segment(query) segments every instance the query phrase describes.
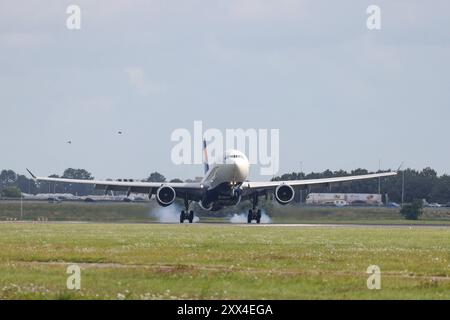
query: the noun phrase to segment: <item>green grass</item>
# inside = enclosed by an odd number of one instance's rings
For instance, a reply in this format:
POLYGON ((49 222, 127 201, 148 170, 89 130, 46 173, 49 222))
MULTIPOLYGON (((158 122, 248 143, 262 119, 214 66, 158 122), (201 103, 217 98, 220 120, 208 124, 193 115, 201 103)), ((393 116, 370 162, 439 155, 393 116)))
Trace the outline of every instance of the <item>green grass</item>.
POLYGON ((273 208, 273 222, 278 223, 326 223, 349 224, 416 224, 450 224, 450 208, 425 208, 422 215, 419 220, 414 221, 410 220, 405 220, 400 214, 399 209, 394 209, 381 207, 307 207, 286 206, 273 208))
MULTIPOLYGON (((22 206, 23 210, 22 215, 22 220, 36 220, 40 218, 46 218, 52 221, 99 221, 103 222, 120 221, 124 222, 129 221, 138 222, 151 221, 150 206, 148 203, 122 203, 100 202, 96 203, 74 202, 48 203, 44 201, 24 201, 22 206)), ((5 220, 8 218, 15 218, 20 220, 21 212, 21 206, 20 201, 0 201, 0 220, 5 220)), ((155 206, 152 203, 152 208, 155 206)))
POLYGON ((129 299, 237 299, 450 299, 450 229, 444 228, 327 228, 269 227, 218 225, 97 224, 1 223, 0 228, 0 299, 115 299, 122 296, 129 299), (66 290, 66 266, 78 263, 82 270, 81 291, 66 290), (380 266, 382 274, 382 290, 368 290, 366 268, 374 264, 380 266))
MULTIPOLYGON (((349 223, 380 224, 450 224, 450 208, 444 208, 434 209, 428 208, 424 210, 424 215, 417 221, 405 220, 400 214, 398 209, 390 209, 382 207, 346 207, 342 208, 330 207, 300 207, 292 205, 285 206, 275 205, 268 203, 265 207, 267 212, 275 223, 349 223)), ((54 204, 44 202, 24 201, 22 220, 37 220, 42 217, 52 221, 80 221, 113 222, 146 222, 157 221, 153 212, 161 209, 155 202, 147 203, 99 203, 65 202, 54 204)), ((21 214, 20 201, 0 201, 0 220, 15 219, 20 220, 21 214)), ((196 211, 200 216, 201 222, 228 222, 234 208, 230 208, 227 213, 221 212, 206 212, 196 211)), ((173 206, 166 209, 175 211, 175 216, 180 208, 173 206)), ((247 212, 247 208, 243 207, 236 209, 240 212, 247 212)))

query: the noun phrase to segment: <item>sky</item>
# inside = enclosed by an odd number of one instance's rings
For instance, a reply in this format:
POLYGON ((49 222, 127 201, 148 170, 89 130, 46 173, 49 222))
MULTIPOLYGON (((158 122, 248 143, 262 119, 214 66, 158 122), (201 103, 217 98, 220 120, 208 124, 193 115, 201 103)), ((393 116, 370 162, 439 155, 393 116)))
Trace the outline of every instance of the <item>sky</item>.
MULTIPOLYGON (((450 4, 447 0, 423 1, 418 0, 374 1, 271 0, 194 0, 96 1, 0 0, 0 169, 7 168, 24 174, 27 167, 39 175, 61 174, 66 167, 85 168, 97 178, 144 178, 156 169, 167 177, 187 179, 202 175, 202 165, 175 165, 171 159, 171 151, 175 144, 170 138, 175 129, 184 128, 193 131, 194 121, 202 121, 204 128, 231 129, 279 129, 280 165, 278 174, 295 171, 349 170, 361 167, 371 170, 397 168, 403 161, 405 166, 420 169, 429 166, 435 168, 439 174, 450 173, 450 150, 448 146, 450 110, 450 4), (381 10, 381 30, 369 30, 366 25, 368 5, 377 4, 381 10), (81 10, 81 30, 69 30, 66 26, 68 5, 78 5, 81 10)), ((257 164, 251 171, 251 178, 266 180, 271 177, 261 176, 257 164)))

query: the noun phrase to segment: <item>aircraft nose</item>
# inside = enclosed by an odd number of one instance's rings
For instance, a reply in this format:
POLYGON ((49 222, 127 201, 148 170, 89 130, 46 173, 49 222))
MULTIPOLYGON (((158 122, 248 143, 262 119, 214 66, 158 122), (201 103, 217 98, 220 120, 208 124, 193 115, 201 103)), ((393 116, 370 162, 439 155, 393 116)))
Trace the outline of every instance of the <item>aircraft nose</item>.
POLYGON ((247 175, 248 173, 244 163, 243 162, 238 160, 239 159, 234 159, 233 162, 233 167, 234 171, 235 181, 244 181, 247 177, 247 175))

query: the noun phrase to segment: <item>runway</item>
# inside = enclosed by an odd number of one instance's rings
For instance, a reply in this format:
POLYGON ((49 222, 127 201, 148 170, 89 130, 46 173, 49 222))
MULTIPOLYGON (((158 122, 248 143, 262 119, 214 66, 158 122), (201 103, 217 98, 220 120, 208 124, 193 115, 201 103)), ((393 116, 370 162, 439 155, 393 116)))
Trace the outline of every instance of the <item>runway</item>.
MULTIPOLYGON (((433 225, 419 224, 409 225, 411 224, 403 225, 376 224, 258 224, 240 224, 240 226, 249 227, 287 227, 310 228, 392 228, 407 229, 428 228, 432 229, 439 228, 450 228, 450 225, 441 224, 437 225, 437 224, 433 225)), ((236 223, 231 225, 237 225, 236 223)))
POLYGON ((152 221, 139 223, 135 222, 107 222, 85 221, 0 221, 0 224, 34 224, 38 225, 47 224, 123 224, 130 225, 134 224, 143 225, 149 224, 150 225, 167 225, 191 227, 200 226, 222 226, 253 228, 251 227, 262 228, 384 228, 407 229, 450 229, 450 224, 363 224, 359 223, 357 224, 321 223, 317 224, 301 223, 278 223, 256 224, 220 222, 199 222, 191 224, 187 223, 182 224, 178 223, 156 222, 152 221))

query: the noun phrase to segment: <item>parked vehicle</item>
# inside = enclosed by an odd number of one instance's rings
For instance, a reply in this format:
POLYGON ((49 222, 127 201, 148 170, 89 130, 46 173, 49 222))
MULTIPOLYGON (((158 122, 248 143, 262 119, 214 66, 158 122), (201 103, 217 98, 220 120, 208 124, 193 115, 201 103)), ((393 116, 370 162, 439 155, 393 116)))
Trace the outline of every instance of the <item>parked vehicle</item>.
POLYGON ((58 203, 62 202, 62 199, 61 199, 57 197, 50 197, 47 199, 49 203, 58 203))
POLYGON ((402 207, 398 204, 394 202, 389 202, 387 205, 388 208, 399 208, 402 207))
POLYGON ((430 203, 426 205, 427 207, 434 208, 441 208, 442 206, 441 204, 437 203, 430 203))
POLYGON ((335 206, 338 207, 343 207, 348 205, 348 202, 344 200, 335 200, 334 203, 335 206))

